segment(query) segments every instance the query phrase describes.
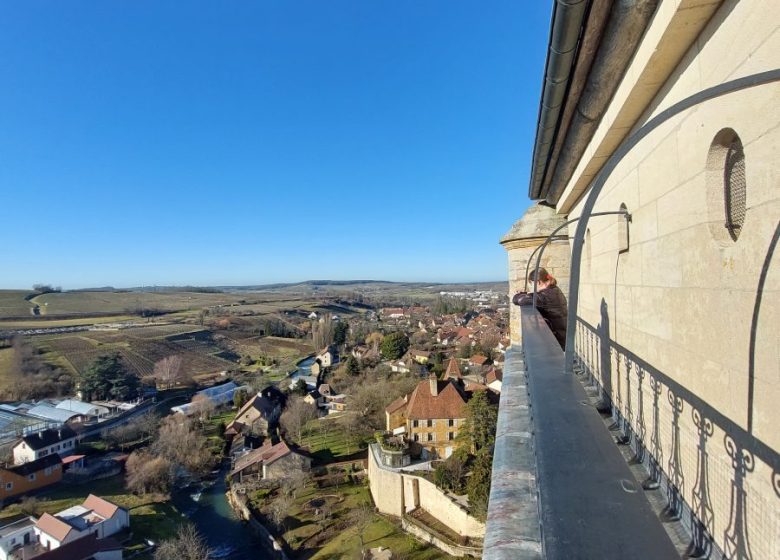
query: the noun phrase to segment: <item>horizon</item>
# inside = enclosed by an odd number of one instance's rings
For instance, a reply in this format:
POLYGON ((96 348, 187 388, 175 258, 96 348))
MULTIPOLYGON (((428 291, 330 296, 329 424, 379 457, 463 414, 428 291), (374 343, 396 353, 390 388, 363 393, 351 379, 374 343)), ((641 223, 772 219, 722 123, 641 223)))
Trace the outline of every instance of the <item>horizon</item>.
POLYGON ((328 278, 381 277, 392 281, 473 282, 506 276, 506 253, 497 241, 531 204, 525 197, 546 49, 551 6, 502 1, 486 6, 472 0, 453 3, 353 2, 213 6, 208 3, 61 4, 54 1, 0 5, 0 74, 11 86, 0 91, 0 147, 6 156, 0 174, 5 199, 0 208, 0 235, 7 243, 0 257, 1 287, 53 282, 64 287, 163 285, 240 285, 291 282, 314 275, 328 278))
MULTIPOLYGON (((55 283, 44 282, 36 283, 58 289, 62 292, 114 290, 116 291, 165 289, 186 291, 186 288, 209 289, 260 289, 273 286, 284 287, 311 284, 335 285, 366 284, 376 283, 393 284, 420 284, 433 286, 488 284, 507 283, 507 280, 455 281, 396 280, 346 279, 308 279, 298 281, 284 282, 210 285, 198 284, 175 284, 171 285, 153 284, 145 284, 121 286, 113 285, 87 285, 76 287, 68 287, 55 283)), ((0 287, 0 291, 34 291, 31 284, 30 288, 20 287, 0 287)))

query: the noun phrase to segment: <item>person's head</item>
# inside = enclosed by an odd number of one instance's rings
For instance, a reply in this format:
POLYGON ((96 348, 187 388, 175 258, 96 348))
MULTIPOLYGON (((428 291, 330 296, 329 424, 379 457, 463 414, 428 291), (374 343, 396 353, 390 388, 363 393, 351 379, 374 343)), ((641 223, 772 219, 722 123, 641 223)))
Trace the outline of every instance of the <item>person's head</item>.
MULTIPOLYGON (((545 268, 539 268, 539 276, 537 282, 537 290, 541 290, 551 286, 555 286, 557 283, 554 277, 547 272, 545 268)), ((536 277, 534 269, 529 275, 528 281, 529 283, 529 292, 533 290, 533 284, 536 277)))

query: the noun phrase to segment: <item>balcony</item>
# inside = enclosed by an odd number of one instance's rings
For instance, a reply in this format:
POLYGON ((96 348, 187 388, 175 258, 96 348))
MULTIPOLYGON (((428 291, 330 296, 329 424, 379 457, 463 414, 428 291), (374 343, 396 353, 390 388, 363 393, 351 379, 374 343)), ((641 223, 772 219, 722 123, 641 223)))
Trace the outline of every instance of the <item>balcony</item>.
POLYGON ((525 306, 521 311, 522 344, 507 351, 493 467, 493 473, 483 559, 488 560, 518 560, 548 558, 672 558, 681 556, 667 531, 672 528, 663 524, 616 442, 578 376, 564 373, 564 356, 552 333, 535 309, 525 306))

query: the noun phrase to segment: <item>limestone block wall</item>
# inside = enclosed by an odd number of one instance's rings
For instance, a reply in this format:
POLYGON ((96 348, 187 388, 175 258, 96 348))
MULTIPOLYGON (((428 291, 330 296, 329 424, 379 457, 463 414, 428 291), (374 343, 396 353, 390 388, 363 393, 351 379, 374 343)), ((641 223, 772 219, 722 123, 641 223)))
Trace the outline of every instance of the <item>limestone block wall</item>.
MULTIPOLYGON (((594 211, 614 210, 623 202, 632 214, 629 251, 619 252, 618 219, 596 218, 590 222, 583 253, 577 348, 585 368, 593 373, 612 400, 639 452, 650 454, 652 467, 661 470, 671 483, 670 506, 683 499, 702 523, 693 534, 706 548, 708 535, 728 558, 780 558, 780 414, 776 403, 780 402, 780 252, 777 248, 780 231, 780 86, 776 83, 740 91, 706 102, 676 116, 645 139, 618 165, 605 186, 594 211), (728 128, 737 134, 743 147, 747 211, 738 239, 732 241, 725 227, 724 162, 712 145, 728 128)), ((725 1, 652 103, 643 121, 683 98, 719 83, 777 67, 780 33, 776 3, 768 0, 725 1)), ((572 209, 568 217, 579 216, 582 199, 572 209)))
POLYGON ((403 483, 403 478, 392 471, 382 468, 370 447, 368 455, 368 465, 369 487, 375 505, 380 512, 399 517, 403 515, 404 511, 403 496, 404 496, 403 483))
POLYGON ((418 507, 425 509, 440 521, 462 536, 483 538, 485 533, 485 524, 467 514, 466 510, 449 498, 431 482, 423 478, 406 473, 389 470, 381 466, 374 450, 376 444, 372 444, 368 453, 369 463, 369 487, 376 506, 380 512, 401 517, 403 513, 418 507))
MULTIPOLYGON (((565 218, 556 214, 554 209, 546 206, 535 205, 529 208, 502 239, 501 243, 508 252, 509 297, 511 301, 512 296, 526 287, 526 269, 534 270, 536 259, 534 252, 556 228, 565 222, 565 218), (533 257, 529 267, 529 260, 533 257)), ((566 230, 562 230, 546 248, 542 256, 541 265, 557 279, 559 287, 568 295, 569 281, 570 249, 566 230)), ((510 304, 510 338, 514 344, 519 343, 521 337, 519 308, 510 304)))

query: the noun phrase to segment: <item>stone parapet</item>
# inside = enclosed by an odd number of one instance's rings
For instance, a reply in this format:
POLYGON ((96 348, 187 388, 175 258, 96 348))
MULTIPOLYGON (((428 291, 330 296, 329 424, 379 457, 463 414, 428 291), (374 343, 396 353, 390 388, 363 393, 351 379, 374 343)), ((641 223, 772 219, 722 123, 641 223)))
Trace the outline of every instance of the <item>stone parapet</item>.
POLYGON ((507 350, 498 419, 490 495, 483 555, 483 560, 534 560, 543 558, 536 478, 536 462, 534 454, 532 418, 526 382, 526 370, 522 349, 515 344, 507 350))

